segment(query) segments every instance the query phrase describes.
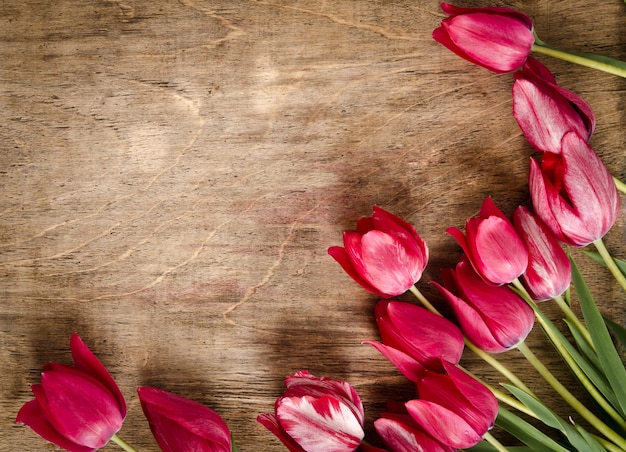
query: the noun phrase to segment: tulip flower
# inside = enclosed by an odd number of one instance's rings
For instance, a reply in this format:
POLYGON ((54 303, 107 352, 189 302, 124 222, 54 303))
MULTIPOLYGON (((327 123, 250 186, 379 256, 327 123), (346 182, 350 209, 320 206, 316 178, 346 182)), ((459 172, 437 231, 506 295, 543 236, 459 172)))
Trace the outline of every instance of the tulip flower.
POLYGON ((492 392, 485 386, 452 364, 443 362, 446 374, 427 371, 417 385, 420 398, 406 403, 406 407, 410 415, 423 430, 438 442, 452 448, 469 448, 480 442, 487 431, 493 427, 498 410, 498 403, 492 392))
POLYGON ((453 363, 459 363, 464 347, 464 338, 459 328, 450 321, 429 311, 422 307, 407 302, 382 300, 376 304, 375 314, 378 327, 384 345, 371 341, 365 341, 376 348, 395 365, 408 378, 414 381, 424 368, 435 370, 441 370, 441 360, 446 360, 453 363))
POLYGON ((394 452, 413 452, 417 451, 440 452, 453 452, 457 449, 441 444, 424 431, 407 412, 404 413, 384 413, 374 423, 375 430, 386 445, 394 452))
POLYGON ((547 68, 534 58, 528 58, 522 69, 514 74, 515 81, 512 88, 513 100, 513 114, 522 132, 533 147, 539 151, 546 152, 559 153, 561 148, 561 141, 566 132, 575 131, 582 137, 589 139, 595 128, 595 116, 590 105, 574 93, 557 85, 556 81, 553 75, 547 68))
POLYGON ((93 451, 105 446, 121 427, 126 415, 126 405, 122 394, 114 380, 104 366, 88 348, 77 334, 72 334, 70 341, 70 348, 74 366, 52 363, 45 365, 41 377, 41 383, 30 387, 36 399, 26 403, 19 411, 16 420, 27 425, 43 438, 70 452, 82 452, 93 451))
POLYGON ((466 259, 462 259, 457 265, 455 270, 447 269, 443 271, 444 286, 433 283, 445 298, 453 310, 466 337, 479 348, 490 353, 498 353, 511 349, 526 338, 534 324, 534 315, 532 309, 512 290, 507 286, 493 286, 486 283, 474 272, 466 259))
POLYGON ((404 293, 420 279, 428 260, 428 249, 426 244, 411 225, 381 208, 374 206, 372 218, 363 218, 358 221, 356 232, 348 231, 343 234, 344 247, 334 246, 329 248, 328 252, 357 283, 370 292, 382 297, 389 298, 404 293))
POLYGON ((543 153, 541 164, 531 158, 529 183, 531 197, 535 211, 560 242, 575 246, 584 246, 602 238, 615 223, 619 210, 619 195, 611 175, 599 157, 580 135, 575 132, 568 132, 563 136, 560 154, 550 153, 543 153))
POLYGON ((157 388, 147 387, 139 387, 137 391, 144 414, 149 422, 150 428, 162 452, 231 452, 232 446, 230 432, 226 423, 215 411, 197 402, 157 388))
POLYGON ((533 299, 537 301, 543 301, 557 297, 567 290, 571 281, 571 264, 565 252, 561 247, 552 233, 539 218, 534 215, 525 208, 521 206, 516 209, 513 217, 514 225, 529 251, 529 263, 526 271, 522 276, 522 280, 533 299))
POLYGON ((498 285, 510 283, 522 274, 526 269, 528 261, 528 253, 523 243, 512 224, 488 196, 483 203, 478 217, 470 218, 466 223, 466 231, 465 235, 457 228, 449 228, 445 231, 453 236, 461 246, 475 270, 485 281, 498 285))
POLYGON ((475 64, 497 73, 504 73, 514 70, 522 65, 530 54, 532 46, 535 40, 533 33, 533 25, 531 19, 524 14, 513 9, 504 7, 462 8, 443 2, 440 7, 449 17, 441 21, 441 26, 433 31, 433 38, 438 42, 461 57, 475 64))
POLYGON ((364 410, 360 399, 355 389, 347 383, 324 377, 316 377, 303 369, 285 380, 287 388, 281 397, 275 402, 275 414, 260 414, 256 419, 275 435, 292 452, 312 451, 346 452, 356 450, 364 436, 364 410))

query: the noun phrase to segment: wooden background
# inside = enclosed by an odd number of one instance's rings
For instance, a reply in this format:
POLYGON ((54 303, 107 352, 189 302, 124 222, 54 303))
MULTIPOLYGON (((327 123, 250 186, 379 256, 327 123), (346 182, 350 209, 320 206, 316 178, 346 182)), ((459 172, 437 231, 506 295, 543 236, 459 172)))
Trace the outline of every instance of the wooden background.
MULTIPOLYGON (((254 420, 258 413, 270 411, 283 388, 283 377, 301 369, 351 382, 365 401, 368 433, 387 399, 411 399, 414 388, 385 360, 360 340, 378 338, 373 316, 376 299, 351 281, 325 252, 329 246, 341 243, 341 234, 376 204, 412 222, 429 244, 432 257, 420 287, 437 304, 440 300, 426 281, 439 278, 439 268, 455 265, 461 249, 443 231, 449 226, 462 226, 488 194, 509 215, 518 204, 528 204, 527 171, 530 150, 511 115, 511 75, 495 75, 463 61, 430 39, 442 16, 437 0, 358 1, 90 0, 4 0, 0 5, 0 184, 2 196, 0 210, 0 450, 53 450, 29 429, 13 423, 19 407, 32 397, 28 385, 38 382, 42 365, 50 361, 69 363, 69 334, 77 331, 118 381, 130 408, 121 436, 141 450, 157 450, 134 393, 137 385, 157 386, 197 400, 220 412, 229 424, 242 451, 283 451, 279 442, 254 420)), ((508 1, 534 18, 540 38, 554 45, 626 59, 626 8, 622 0, 595 1, 508 1)), ((587 98, 598 115, 598 128, 591 142, 615 176, 626 177, 625 80, 543 57, 561 84, 587 98)), ((623 323, 625 298, 601 269, 576 252, 604 312, 623 323)), ((502 357, 548 399, 553 397, 513 351, 502 357)), ((606 241, 616 256, 626 256, 624 210, 606 241)), ((558 374, 568 378, 537 330, 528 341, 558 374)), ((469 354, 463 363, 492 383, 499 379, 469 354)), ((488 6, 477 0, 460 2, 464 6, 488 6)), ((559 315, 546 303, 553 319, 559 315)))

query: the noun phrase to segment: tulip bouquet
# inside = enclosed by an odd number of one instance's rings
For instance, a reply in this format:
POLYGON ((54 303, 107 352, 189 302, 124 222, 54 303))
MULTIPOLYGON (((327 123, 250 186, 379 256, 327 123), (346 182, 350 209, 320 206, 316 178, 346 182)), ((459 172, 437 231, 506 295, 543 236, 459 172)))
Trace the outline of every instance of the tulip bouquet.
MULTIPOLYGON (((461 8, 443 2, 442 9, 448 16, 433 33, 434 39, 468 61, 498 73, 514 72, 512 85, 513 115, 521 130, 539 156, 530 159, 529 186, 532 209, 520 205, 509 218, 489 196, 483 201, 478 215, 468 219, 463 230, 451 226, 446 232, 457 241, 462 252, 455 268, 443 269, 440 282, 431 282, 452 314, 446 319, 417 287, 429 259, 429 247, 411 224, 375 205, 372 216, 358 220, 355 230, 343 233, 343 246, 332 246, 327 251, 352 279, 381 299, 373 309, 381 340, 364 340, 393 364, 417 388, 412 400, 392 401, 373 423, 384 450, 365 441, 365 412, 359 395, 350 384, 300 370, 285 379, 286 391, 275 401, 274 412, 261 414, 256 418, 292 452, 397 451, 512 450, 490 433, 494 425, 518 439, 514 450, 559 451, 626 451, 626 371, 618 349, 626 345, 626 328, 602 316, 567 247, 596 247, 585 253, 608 269, 626 291, 626 261, 613 258, 601 240, 619 217, 619 191, 626 193, 626 185, 612 175, 588 143, 597 122, 589 103, 559 84, 548 68, 530 55, 533 51, 626 77, 626 63, 594 55, 559 51, 543 43, 534 33, 532 21, 525 14, 505 7, 461 8), (497 354, 517 349, 574 412, 576 419, 563 419, 512 371, 500 364, 497 354), (581 386, 594 405, 586 407, 536 356, 524 341, 536 322, 581 386), (460 361, 465 350, 470 350, 500 373, 504 381, 496 386, 467 371, 460 361), (551 299, 562 311, 570 337, 566 337, 539 306, 551 299), (418 303, 392 299, 411 291, 418 303), (571 307, 576 300, 583 315, 580 319, 571 307)), ((21 407, 16 420, 63 449, 78 452, 95 451, 111 441, 128 451, 135 450, 117 435, 126 417, 126 401, 111 375, 76 333, 69 341, 74 367, 53 363, 44 366, 40 384, 31 386, 35 398, 21 407)), ((151 431, 162 451, 236 451, 228 426, 218 414, 202 404, 153 387, 140 387, 136 391, 151 431)))
POLYGON ((276 402, 275 413, 259 415, 259 420, 292 451, 398 451, 511 450, 489 433, 495 425, 519 440, 515 450, 560 451, 626 451, 626 370, 610 334, 626 346, 626 329, 601 315, 576 265, 564 247, 583 247, 592 243, 597 251, 587 253, 610 270, 618 284, 626 291, 626 262, 612 258, 601 240, 616 222, 619 210, 619 191, 626 192, 626 186, 611 174, 588 143, 597 121, 589 104, 573 92, 560 86, 548 68, 529 55, 533 51, 626 77, 626 63, 600 56, 558 51, 536 38, 530 17, 505 7, 461 8, 443 2, 442 10, 449 15, 433 33, 434 39, 468 61, 500 74, 513 71, 513 115, 527 140, 541 156, 530 160, 529 188, 533 209, 518 206, 510 220, 488 196, 476 217, 467 220, 464 232, 454 226, 447 230, 464 251, 455 268, 442 270, 442 283, 431 281, 452 312, 453 319, 445 318, 416 286, 430 258, 427 244, 410 224, 375 205, 372 216, 358 220, 355 231, 343 232, 343 246, 329 247, 328 252, 352 279, 368 291, 382 298, 374 308, 381 341, 366 340, 416 386, 416 399, 389 402, 388 408, 373 424, 386 449, 375 448, 363 440, 363 410, 353 390, 346 390, 346 383, 324 379, 323 391, 317 378, 314 390, 293 390, 294 379, 313 377, 298 374, 287 379, 287 392, 276 402), (561 418, 516 375, 497 360, 496 355, 516 348, 588 427, 583 427, 578 420, 561 418), (555 377, 524 342, 536 321, 594 404, 592 411, 555 377), (465 371, 460 362, 465 347, 500 372, 505 381, 498 388, 465 371), (538 305, 552 299, 562 311, 572 338, 566 338, 538 305), (572 282, 583 320, 573 312, 570 286, 572 282), (416 297, 418 304, 391 299, 408 291, 416 297))

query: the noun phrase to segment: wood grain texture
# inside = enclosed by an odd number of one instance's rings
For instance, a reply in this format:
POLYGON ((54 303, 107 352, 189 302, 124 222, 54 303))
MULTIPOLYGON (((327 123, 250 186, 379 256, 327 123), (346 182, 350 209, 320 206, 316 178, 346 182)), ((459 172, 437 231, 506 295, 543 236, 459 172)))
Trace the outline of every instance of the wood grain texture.
MULTIPOLYGON (((391 365, 360 340, 378 338, 372 312, 375 299, 350 280, 325 252, 375 204, 411 221, 429 244, 432 257, 420 288, 437 302, 438 298, 426 281, 439 278, 439 268, 453 266, 461 250, 443 231, 449 226, 462 226, 488 194, 509 215, 518 204, 529 204, 526 169, 532 152, 511 116, 511 75, 495 75, 464 62, 431 40, 430 34, 442 18, 437 1, 290 1, 4 0, 0 5, 0 295, 2 302, 0 320, 0 450, 50 450, 54 448, 13 420, 20 406, 31 398, 29 384, 38 383, 41 366, 50 361, 70 363, 69 336, 77 331, 118 381, 130 408, 121 436, 141 450, 157 450, 134 393, 138 385, 154 385, 203 402, 224 415, 243 451, 284 449, 255 419, 258 413, 271 411, 285 376, 301 369, 351 382, 365 401, 368 432, 387 399, 409 399, 414 390, 391 365)), ((542 39, 554 45, 626 59, 625 9, 623 1, 517 1, 506 3, 530 14, 542 39)), ((626 177, 625 122, 626 81, 554 60, 542 59, 556 74, 560 83, 582 95, 595 109, 599 124, 591 142, 614 175, 626 177)), ((623 323, 625 298, 605 272, 576 253, 605 313, 623 323)), ((565 381, 569 377, 536 330, 528 341, 565 381)), ((606 243, 616 255, 626 256, 624 208, 606 243)), ((541 395, 553 396, 512 351, 502 358, 528 379, 541 395)), ((485 365, 468 355, 466 366, 493 383, 499 380, 485 365)), ((486 2, 464 1, 463 6, 485 6, 486 2)))

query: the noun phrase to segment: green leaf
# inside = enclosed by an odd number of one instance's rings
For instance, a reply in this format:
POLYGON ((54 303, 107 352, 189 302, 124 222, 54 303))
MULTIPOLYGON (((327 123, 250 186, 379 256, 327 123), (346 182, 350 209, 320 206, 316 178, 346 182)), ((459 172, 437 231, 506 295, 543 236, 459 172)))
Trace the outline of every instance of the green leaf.
MULTIPOLYGON (((585 250, 583 253, 597 262, 606 267, 606 264, 601 256, 597 251, 585 250)), ((622 273, 626 276, 626 261, 616 258, 612 258, 622 273)))
POLYGON ((622 414, 626 413, 626 374, 626 370, 618 353, 613 343, 603 317, 598 309, 588 288, 573 259, 570 257, 572 268, 572 278, 578 297, 584 319, 589 331, 603 372, 617 399, 619 406, 617 407, 622 414))
POLYGON ((604 318, 605 322, 611 331, 621 344, 624 347, 626 347, 626 329, 620 325, 605 317, 604 318))
POLYGON ((508 384, 503 384, 512 394, 532 411, 537 417, 541 421, 548 426, 561 431, 567 438, 569 442, 574 448, 580 452, 605 452, 605 450, 599 443, 589 436, 591 443, 588 438, 580 434, 578 430, 560 417, 546 406, 539 400, 518 388, 508 384))
MULTIPOLYGON (((608 402, 619 411, 619 403, 611 387, 604 376, 599 370, 599 363, 596 355, 590 348, 586 351, 591 355, 586 357, 580 353, 562 336, 564 342, 563 344, 568 354, 589 380, 608 402)), ((585 340, 581 338, 578 340, 587 347, 587 344, 585 340)), ((574 338, 577 334, 572 330, 574 338)), ((576 369, 571 370, 576 374, 576 369)), ((560 331, 556 333, 560 335, 560 331)))
POLYGON ((528 446, 528 450, 541 451, 570 452, 569 450, 558 443, 532 425, 504 408, 500 407, 498 413, 496 420, 496 425, 508 432, 528 446))
POLYGON ((595 366, 595 368, 600 368, 600 364, 598 360, 597 355, 595 351, 589 344, 586 339, 582 336, 578 329, 573 323, 565 319, 565 322, 569 328, 576 345, 581 354, 586 357, 589 362, 595 366))

